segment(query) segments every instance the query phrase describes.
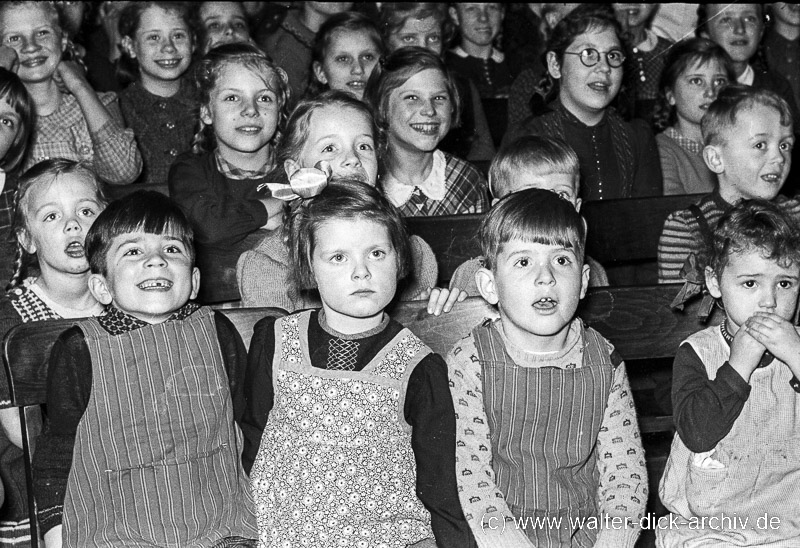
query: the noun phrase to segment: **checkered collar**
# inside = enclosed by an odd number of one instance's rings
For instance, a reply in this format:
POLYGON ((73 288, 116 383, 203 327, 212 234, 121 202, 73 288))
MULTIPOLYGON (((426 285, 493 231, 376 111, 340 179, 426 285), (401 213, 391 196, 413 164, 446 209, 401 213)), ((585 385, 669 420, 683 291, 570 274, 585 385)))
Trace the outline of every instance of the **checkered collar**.
POLYGON ((272 169, 273 165, 269 161, 261 168, 257 170, 247 170, 239 168, 231 164, 224 159, 221 154, 218 147, 215 151, 216 166, 222 175, 229 179, 237 180, 256 179, 265 177, 272 169))
POLYGON ((664 130, 664 134, 672 139, 682 148, 693 154, 701 154, 703 150, 704 145, 686 137, 675 127, 670 126, 664 130))
MULTIPOLYGON (((111 305, 109 305, 106 310, 106 314, 97 318, 97 320, 104 329, 110 334, 114 336, 120 335, 135 330, 151 325, 150 324, 126 313, 111 305)), ((201 307, 197 304, 189 302, 171 315, 166 321, 178 321, 186 319, 201 307)))

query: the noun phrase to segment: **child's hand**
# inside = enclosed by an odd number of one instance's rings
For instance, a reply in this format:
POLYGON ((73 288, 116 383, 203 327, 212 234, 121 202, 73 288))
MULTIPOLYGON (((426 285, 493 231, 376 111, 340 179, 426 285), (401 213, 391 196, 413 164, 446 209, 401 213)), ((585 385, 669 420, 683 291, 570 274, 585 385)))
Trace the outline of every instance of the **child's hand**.
POLYGON ((753 372, 766 349, 764 345, 754 338, 743 325, 737 332, 732 343, 729 363, 740 375, 748 383, 753 372))
POLYGON ((8 46, 2 45, 0 48, 0 66, 12 72, 17 72, 19 65, 19 59, 16 50, 8 46))
POLYGON ((779 206, 788 214, 795 219, 800 219, 800 201, 793 198, 780 203, 779 206))
POLYGON ((442 288, 431 288, 422 294, 421 299, 428 299, 427 313, 438 316, 443 312, 448 313, 456 303, 463 301, 469 294, 457 288, 450 289, 442 288))
POLYGON ((777 358, 787 364, 795 375, 800 379, 800 336, 792 323, 772 312, 764 312, 758 311, 745 322, 746 330, 753 338, 763 345, 777 358))
POLYGON ((73 61, 61 61, 58 66, 54 75, 54 79, 60 90, 76 95, 88 88, 91 89, 86 78, 83 68, 77 63, 73 61))

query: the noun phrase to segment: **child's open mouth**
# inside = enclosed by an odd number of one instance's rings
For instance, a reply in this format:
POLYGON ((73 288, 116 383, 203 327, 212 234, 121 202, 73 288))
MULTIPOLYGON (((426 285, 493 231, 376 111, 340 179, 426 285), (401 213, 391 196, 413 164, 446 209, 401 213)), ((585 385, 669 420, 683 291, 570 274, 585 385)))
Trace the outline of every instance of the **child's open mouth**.
POLYGON ((169 60, 159 60, 155 61, 156 64, 163 68, 167 69, 171 69, 175 68, 180 65, 182 59, 173 59, 169 60))
POLYGON ((610 88, 610 84, 602 82, 594 82, 587 85, 595 91, 603 93, 607 93, 610 88))
POLYGON ((27 68, 33 68, 39 66, 43 64, 47 61, 48 57, 46 56, 38 56, 19 63, 23 66, 27 68))
POLYGON ((533 303, 533 307, 538 310, 543 311, 549 311, 553 310, 557 306, 557 302, 551 298, 545 297, 533 303))
POLYGON ((439 129, 440 125, 437 123, 422 123, 418 124, 411 124, 412 129, 422 134, 427 135, 434 136, 438 134, 439 129))
POLYGON ((362 90, 365 88, 366 82, 361 80, 354 80, 356 81, 351 81, 346 84, 348 87, 353 88, 358 90, 362 90))
POLYGON ((82 243, 78 242, 72 242, 66 247, 65 252, 69 257, 74 258, 81 258, 85 257, 85 253, 84 248, 82 243))
POLYGON ((164 291, 168 290, 172 287, 173 283, 171 281, 164 279, 154 279, 152 280, 147 280, 137 285, 138 288, 145 291, 164 291))
POLYGON ((770 173, 771 174, 766 174, 761 176, 761 179, 768 183, 772 184, 776 184, 780 182, 781 180, 780 174, 770 173))
POLYGON ((262 126, 255 126, 250 125, 246 126, 241 126, 237 128, 237 131, 247 134, 252 135, 258 134, 263 130, 262 126))

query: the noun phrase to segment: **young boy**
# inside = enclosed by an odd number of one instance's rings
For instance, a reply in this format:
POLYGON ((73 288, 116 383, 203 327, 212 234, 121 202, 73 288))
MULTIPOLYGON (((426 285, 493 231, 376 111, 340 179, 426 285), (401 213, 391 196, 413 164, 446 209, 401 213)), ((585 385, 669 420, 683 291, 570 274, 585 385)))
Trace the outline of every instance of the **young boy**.
POLYGON ((703 153, 705 163, 718 177, 718 188, 690 208, 673 212, 666 220, 659 240, 658 253, 659 283, 682 282, 681 270, 690 254, 698 254, 721 216, 728 210, 742 200, 756 198, 772 200, 798 215, 800 204, 794 199, 790 200, 778 195, 791 168, 791 154, 794 141, 792 116, 788 104, 776 94, 767 90, 732 84, 723 89, 702 118, 701 129, 705 147, 703 153))
POLYGON ((689 337, 680 347, 674 361, 672 395, 677 432, 659 489, 660 499, 673 514, 663 519, 657 529, 658 547, 709 546, 800 546, 800 527, 796 502, 800 491, 800 337, 792 321, 796 311, 800 284, 800 228, 782 207, 760 199, 743 202, 722 217, 707 251, 706 284, 712 296, 722 302, 726 317, 721 325, 707 328, 689 337))
POLYGON ((233 420, 240 417, 243 402, 231 402, 236 380, 242 378, 246 365, 246 350, 234 326, 224 316, 190 302, 198 294, 199 272, 194 266, 193 232, 188 221, 175 204, 158 192, 138 192, 112 203, 97 219, 87 234, 85 247, 92 274, 88 283, 93 296, 108 307, 106 315, 83 321, 60 336, 51 353, 47 394, 48 416, 34 456, 35 486, 40 521, 47 546, 95 546, 187 546, 210 547, 255 546, 256 530, 249 484, 240 464, 241 434, 233 420))
MULTIPOLYGON (((535 136, 524 136, 501 148, 490 165, 488 178, 493 204, 511 193, 528 188, 537 188, 551 191, 570 203, 579 211, 583 202, 579 197, 579 160, 573 149, 560 139, 535 136)), ((475 272, 484 267, 485 258, 480 256, 462 263, 453 274, 449 289, 460 288, 470 296, 480 295, 475 280, 475 272)), ((590 267, 589 287, 608 286, 609 280, 603 267, 588 255, 585 260, 590 267)))
POLYGON ((447 359, 456 416, 456 472, 463 512, 480 547, 578 546, 633 547, 639 533, 638 524, 647 500, 647 476, 637 421, 624 363, 607 340, 575 318, 576 307, 588 288, 589 267, 583 264, 586 227, 573 206, 550 191, 528 189, 509 194, 492 209, 481 226, 479 237, 487 265, 476 275, 481 296, 498 307, 500 318, 480 324, 454 346, 447 359))

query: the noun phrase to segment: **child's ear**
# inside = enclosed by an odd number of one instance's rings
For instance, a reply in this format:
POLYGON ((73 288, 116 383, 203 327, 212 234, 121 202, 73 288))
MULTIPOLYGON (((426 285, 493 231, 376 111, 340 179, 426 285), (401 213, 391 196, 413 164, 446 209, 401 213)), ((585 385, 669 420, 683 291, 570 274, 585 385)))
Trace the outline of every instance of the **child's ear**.
POLYGON ((448 11, 449 11, 449 15, 452 22, 456 27, 458 27, 460 23, 458 14, 458 10, 455 7, 451 6, 448 11))
POLYGON ((667 101, 670 106, 675 106, 676 102, 674 94, 672 90, 668 88, 665 92, 665 97, 667 101))
POLYGON ((26 253, 31 254, 35 254, 37 250, 34 242, 29 233, 26 229, 23 228, 18 230, 16 235, 19 245, 23 248, 26 253))
POLYGON ((199 112, 201 121, 207 126, 213 126, 213 119, 211 115, 210 109, 208 105, 202 105, 199 112))
MULTIPOLYGON (((576 198, 575 204, 575 208, 578 213, 580 213, 581 208, 582 204, 582 199, 580 198, 576 198)), ((584 221, 585 223, 585 218, 584 221)))
POLYGON ((107 305, 111 303, 113 299, 113 295, 109 289, 107 282, 104 276, 100 274, 91 274, 88 281, 89 288, 90 292, 95 299, 103 305, 107 305))
POLYGON ((590 272, 591 267, 588 263, 584 263, 582 267, 582 277, 581 284, 580 299, 583 299, 585 296, 589 286, 590 272))
POLYGON ((553 51, 549 51, 546 56, 547 64, 547 68, 549 73, 553 78, 557 79, 561 79, 561 73, 560 64, 558 61, 556 53, 553 51))
POLYGON ((481 268, 475 273, 475 281, 480 294, 486 301, 495 306, 499 301, 494 275, 489 269, 481 268))
POLYGON ((121 41, 121 45, 123 49, 127 54, 127 55, 133 59, 136 59, 136 54, 132 39, 128 36, 124 36, 121 41))
POLYGON ((717 275, 711 267, 707 266, 704 271, 705 277, 705 283, 710 295, 716 299, 720 299, 722 295, 719 286, 719 281, 717 275))
POLYGON ((322 68, 322 65, 317 61, 313 61, 312 67, 314 74, 318 81, 326 85, 328 84, 328 80, 322 68))
POLYGON ((301 167, 298 162, 293 159, 287 159, 284 163, 283 167, 286 174, 290 180, 294 173, 298 171, 301 167))
POLYGON ((703 158, 708 168, 713 172, 717 174, 724 173, 725 169, 723 157, 719 148, 715 145, 706 145, 703 150, 703 158))
POLYGON ((192 290, 189 299, 193 300, 197 297, 200 287, 200 272, 198 267, 194 267, 192 271, 191 280, 191 284, 192 290))

